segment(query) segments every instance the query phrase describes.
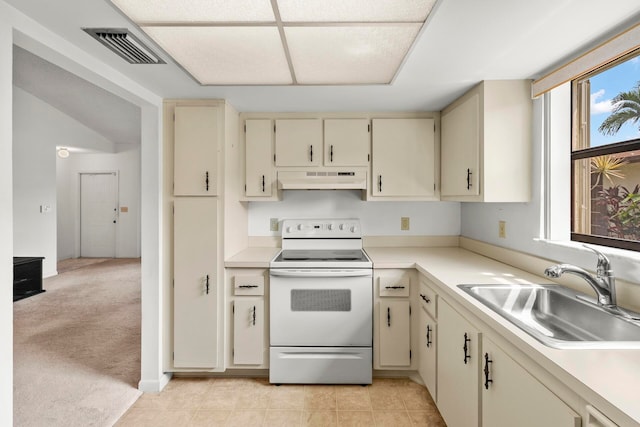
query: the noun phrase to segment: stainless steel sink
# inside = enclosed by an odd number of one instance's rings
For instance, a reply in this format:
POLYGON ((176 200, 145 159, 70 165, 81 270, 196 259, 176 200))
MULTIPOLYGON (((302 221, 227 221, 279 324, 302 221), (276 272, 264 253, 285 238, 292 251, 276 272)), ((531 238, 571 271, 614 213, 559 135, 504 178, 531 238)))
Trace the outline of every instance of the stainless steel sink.
POLYGON ((458 285, 458 287, 545 345, 556 348, 640 348, 640 314, 614 309, 605 309, 589 301, 594 299, 558 285, 458 285))

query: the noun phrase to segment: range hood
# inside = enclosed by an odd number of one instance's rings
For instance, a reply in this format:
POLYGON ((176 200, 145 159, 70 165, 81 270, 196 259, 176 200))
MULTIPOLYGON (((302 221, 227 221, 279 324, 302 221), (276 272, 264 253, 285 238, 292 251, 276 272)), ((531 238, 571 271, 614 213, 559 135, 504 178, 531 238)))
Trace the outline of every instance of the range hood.
POLYGON ((278 171, 278 189, 284 190, 288 189, 305 190, 327 190, 350 189, 358 189, 363 190, 367 188, 366 183, 366 171, 319 171, 315 172, 293 171, 278 171))

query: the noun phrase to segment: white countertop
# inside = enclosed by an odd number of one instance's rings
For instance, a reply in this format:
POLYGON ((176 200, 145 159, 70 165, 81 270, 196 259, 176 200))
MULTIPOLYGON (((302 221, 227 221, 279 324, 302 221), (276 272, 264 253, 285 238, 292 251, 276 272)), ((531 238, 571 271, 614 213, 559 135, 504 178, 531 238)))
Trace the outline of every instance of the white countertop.
MULTIPOLYGON (((382 247, 369 247, 364 249, 372 260, 375 269, 398 268, 402 269, 415 268, 440 287, 438 293, 458 303, 533 360, 553 376, 568 386, 585 400, 613 418, 621 425, 640 426, 640 350, 572 349, 553 349, 542 344, 456 287, 459 284, 537 284, 552 283, 542 275, 538 276, 460 248, 382 247)), ((268 268, 270 260, 279 252, 280 248, 270 247, 250 247, 226 260, 225 267, 244 268, 268 268)))
POLYGON ((614 418, 622 425, 640 425, 640 350, 572 349, 555 349, 545 346, 456 287, 459 284, 522 284, 533 283, 538 284, 551 283, 546 277, 534 275, 461 248, 384 248, 364 248, 372 260, 375 268, 415 268, 442 288, 439 293, 460 304, 502 336, 551 374, 566 384, 578 394, 606 414, 618 413, 614 418))
POLYGON ((243 250, 226 260, 225 261, 225 267, 230 268, 269 268, 269 263, 279 252, 281 248, 273 247, 250 247, 243 250))

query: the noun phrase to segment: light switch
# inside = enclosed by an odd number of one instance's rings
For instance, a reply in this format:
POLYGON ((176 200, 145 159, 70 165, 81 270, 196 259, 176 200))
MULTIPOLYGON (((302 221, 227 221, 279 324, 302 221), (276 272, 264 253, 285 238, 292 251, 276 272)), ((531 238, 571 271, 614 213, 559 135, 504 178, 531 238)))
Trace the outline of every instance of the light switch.
POLYGON ((126 206, 121 206, 120 208, 120 212, 125 213, 129 212, 128 211, 128 207, 126 206))
POLYGON ((52 210, 52 206, 50 205, 40 205, 40 212, 43 213, 50 213, 52 210))

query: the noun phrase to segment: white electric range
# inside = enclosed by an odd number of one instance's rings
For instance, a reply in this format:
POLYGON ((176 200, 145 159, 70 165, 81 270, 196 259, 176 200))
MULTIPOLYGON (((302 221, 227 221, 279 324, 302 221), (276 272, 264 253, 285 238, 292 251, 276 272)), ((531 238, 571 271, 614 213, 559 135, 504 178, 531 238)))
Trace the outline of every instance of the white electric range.
POLYGON ((362 236, 359 219, 294 219, 282 221, 282 251, 270 262, 270 383, 295 383, 370 384, 372 380, 372 345, 373 287, 372 262, 362 248, 362 236))

